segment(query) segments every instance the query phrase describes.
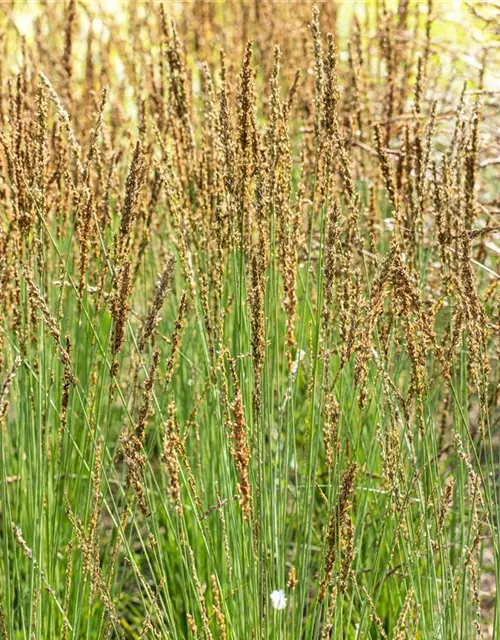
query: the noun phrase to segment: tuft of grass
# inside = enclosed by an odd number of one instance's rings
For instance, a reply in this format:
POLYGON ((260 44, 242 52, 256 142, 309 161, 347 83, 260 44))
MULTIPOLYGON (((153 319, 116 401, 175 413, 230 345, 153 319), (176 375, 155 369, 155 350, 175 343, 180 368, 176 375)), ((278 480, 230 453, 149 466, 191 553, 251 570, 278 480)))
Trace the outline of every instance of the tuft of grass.
POLYGON ((500 377, 498 231, 499 198, 496 175, 500 145, 495 87, 500 69, 494 38, 500 27, 500 8, 494 1, 460 5, 463 27, 453 21, 446 3, 252 2, 118 3, 115 8, 71 0, 66 3, 3 3, 0 25, 0 637, 4 640, 148 638, 166 639, 495 638, 499 636, 498 440, 500 377))

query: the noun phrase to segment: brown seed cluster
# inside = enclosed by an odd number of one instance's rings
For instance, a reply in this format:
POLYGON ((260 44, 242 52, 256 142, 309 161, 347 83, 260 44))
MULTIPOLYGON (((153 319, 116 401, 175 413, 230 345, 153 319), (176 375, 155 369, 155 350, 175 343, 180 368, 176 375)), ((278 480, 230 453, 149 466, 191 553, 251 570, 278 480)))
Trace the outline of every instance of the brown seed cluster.
POLYGON ((323 600, 327 590, 331 583, 332 573, 339 550, 339 542, 344 540, 345 550, 341 575, 341 581, 342 589, 345 589, 345 582, 348 576, 350 564, 352 560, 353 532, 353 525, 348 512, 351 506, 351 497, 354 490, 354 482, 358 468, 356 463, 352 463, 349 469, 344 473, 336 505, 333 510, 329 521, 326 535, 324 576, 321 581, 318 599, 323 600))
POLYGON ((247 427, 245 418, 243 400, 242 396, 234 359, 230 359, 229 362, 233 384, 235 391, 235 396, 231 406, 231 410, 233 414, 233 419, 230 425, 230 430, 232 441, 232 452, 238 474, 239 482, 238 486, 240 499, 245 519, 250 520, 252 502, 251 487, 249 477, 250 449, 248 443, 247 427))
POLYGON ((138 419, 135 425, 133 433, 129 435, 122 434, 121 441, 123 446, 125 462, 127 466, 127 476, 126 481, 128 486, 133 488, 136 494, 140 508, 144 515, 148 515, 149 511, 146 501, 143 483, 144 483, 144 472, 146 464, 146 456, 144 452, 145 433, 147 422, 151 409, 153 391, 160 359, 160 352, 157 348, 153 355, 153 360, 148 373, 148 377, 144 384, 141 405, 139 410, 138 419))

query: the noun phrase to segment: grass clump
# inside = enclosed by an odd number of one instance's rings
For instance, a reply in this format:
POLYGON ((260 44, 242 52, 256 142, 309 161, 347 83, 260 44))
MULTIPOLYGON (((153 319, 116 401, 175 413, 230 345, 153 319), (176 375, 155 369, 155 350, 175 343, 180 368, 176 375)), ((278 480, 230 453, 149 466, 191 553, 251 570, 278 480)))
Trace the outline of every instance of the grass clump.
POLYGON ((0 635, 4 640, 60 638, 306 638, 498 638, 498 490, 499 352, 498 193, 495 178, 499 145, 495 83, 499 69, 494 37, 500 25, 500 9, 490 2, 461 7, 472 29, 459 38, 442 3, 381 2, 352 8, 354 3, 257 2, 122 3, 111 13, 95 3, 3 3, 1 20, 0 113, 0 635))

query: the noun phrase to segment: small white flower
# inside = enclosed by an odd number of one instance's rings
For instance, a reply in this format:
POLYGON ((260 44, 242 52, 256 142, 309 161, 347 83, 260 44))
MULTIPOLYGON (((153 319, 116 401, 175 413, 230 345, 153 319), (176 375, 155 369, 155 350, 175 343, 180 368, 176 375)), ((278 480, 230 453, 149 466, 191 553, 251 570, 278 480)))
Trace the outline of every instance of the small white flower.
POLYGON ((275 610, 282 610, 286 608, 287 599, 283 590, 275 590, 270 594, 271 602, 272 600, 272 605, 275 610))

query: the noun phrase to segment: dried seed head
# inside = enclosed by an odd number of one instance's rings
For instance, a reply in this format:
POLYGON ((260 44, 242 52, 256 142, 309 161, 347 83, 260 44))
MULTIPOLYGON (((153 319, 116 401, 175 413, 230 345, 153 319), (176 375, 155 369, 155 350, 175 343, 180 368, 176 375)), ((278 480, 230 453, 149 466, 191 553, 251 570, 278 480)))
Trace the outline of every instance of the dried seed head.
POLYGON ((153 355, 153 360, 149 371, 148 376, 143 388, 143 393, 141 405, 137 422, 133 433, 129 435, 122 434, 120 438, 123 447, 125 462, 127 466, 127 476, 126 478, 127 486, 133 488, 136 494, 140 509, 145 516, 150 515, 145 496, 144 487, 144 472, 146 464, 146 456, 144 452, 145 429, 151 409, 151 404, 156 376, 160 358, 160 352, 157 348, 153 355))
POLYGON ((226 640, 227 636, 226 627, 226 621, 225 616, 222 610, 219 591, 216 576, 212 574, 211 577, 212 595, 213 593, 214 602, 213 609, 217 624, 218 632, 218 637, 222 640, 226 640))
POLYGON ((288 574, 288 578, 287 585, 290 590, 293 591, 296 587, 298 583, 298 579, 296 573, 296 569, 295 567, 291 567, 288 574))
POLYGON ((244 516, 246 520, 250 520, 252 496, 248 472, 250 460, 250 452, 247 439, 247 430, 242 397, 234 359, 230 358, 229 363, 235 391, 235 396, 231 405, 231 409, 235 418, 231 423, 232 452, 239 478, 239 494, 244 516))
POLYGON ((174 402, 170 402, 168 409, 168 419, 166 424, 165 435, 163 445, 163 461, 165 462, 169 479, 169 494, 180 516, 182 517, 183 511, 181 499, 180 470, 178 457, 181 443, 176 417, 176 408, 174 402))
MULTIPOLYGON (((348 469, 344 472, 336 505, 331 515, 328 525, 326 536, 326 544, 323 575, 320 585, 320 589, 318 597, 319 601, 323 600, 327 590, 331 584, 332 574, 339 548, 339 542, 342 538, 342 529, 345 528, 350 507, 350 501, 354 488, 354 482, 358 467, 357 463, 353 462, 348 469)), ((348 529, 348 533, 352 531, 352 524, 348 529)))
POLYGON ((141 332, 137 340, 138 350, 142 352, 150 338, 152 337, 160 319, 159 315, 163 305, 166 296, 169 290, 168 288, 171 282, 176 258, 172 255, 168 261, 162 274, 155 286, 155 294, 141 332))
POLYGON ((184 290, 182 294, 174 327, 171 339, 171 352, 166 365, 166 372, 165 389, 168 390, 173 376, 176 362, 180 346, 181 339, 185 324, 185 318, 187 310, 187 294, 184 290))

